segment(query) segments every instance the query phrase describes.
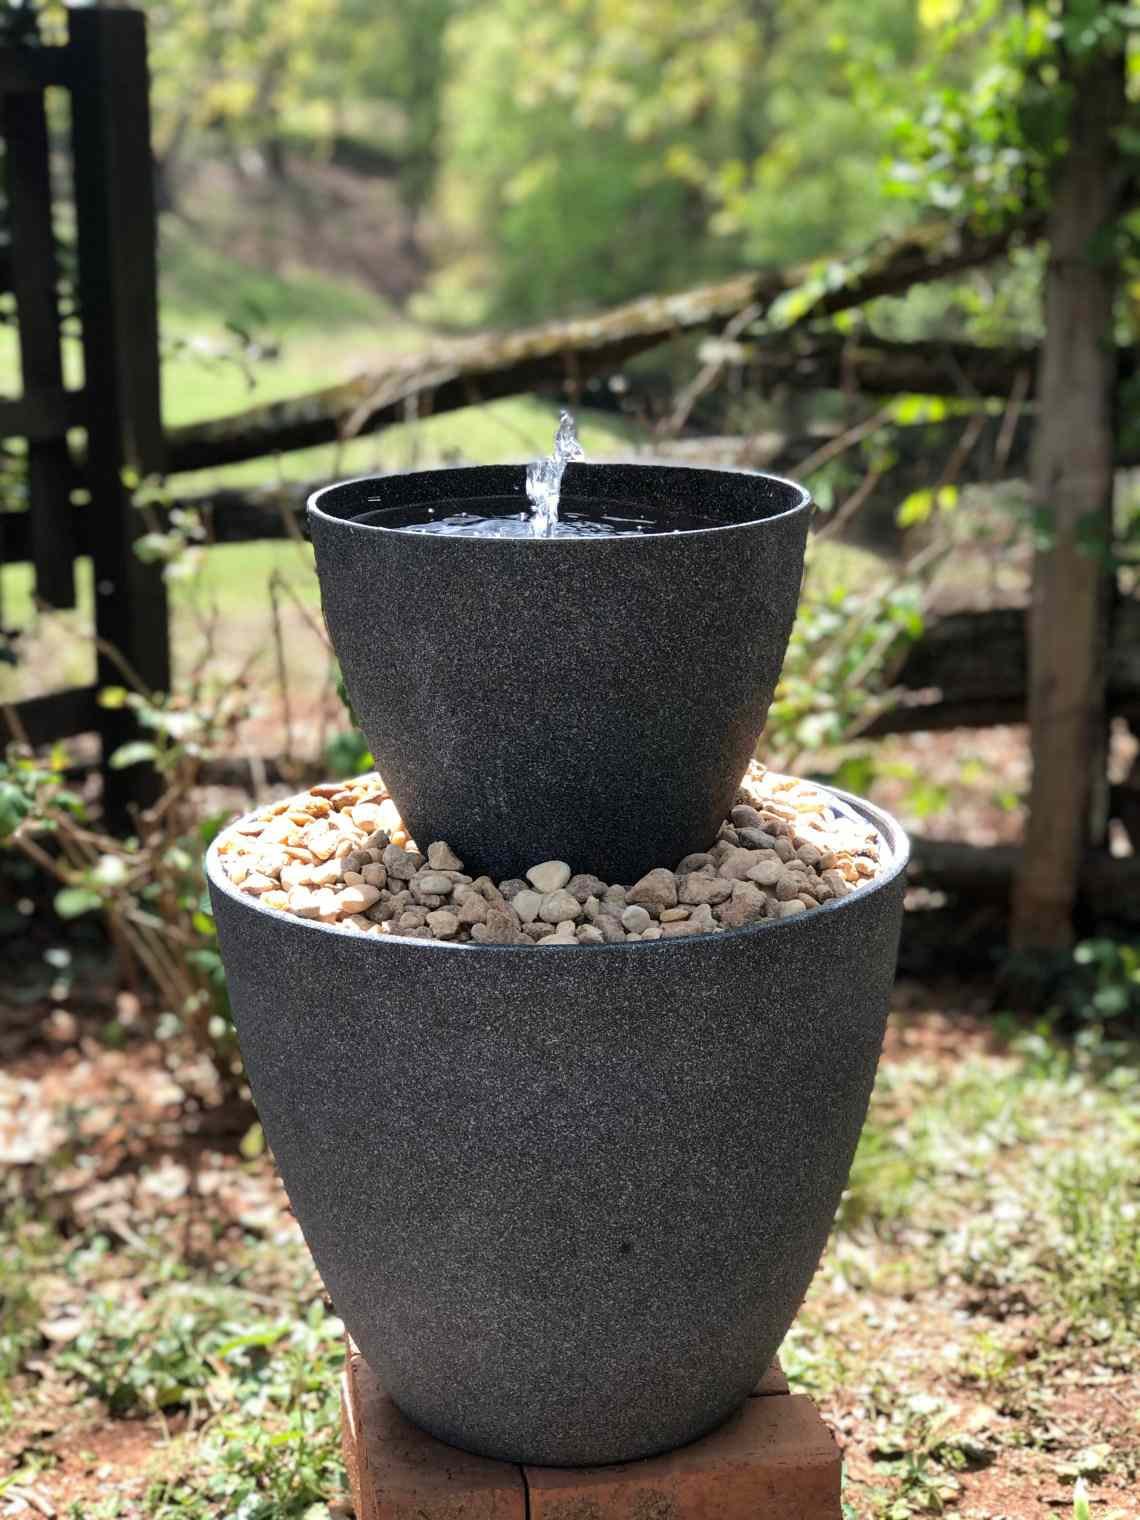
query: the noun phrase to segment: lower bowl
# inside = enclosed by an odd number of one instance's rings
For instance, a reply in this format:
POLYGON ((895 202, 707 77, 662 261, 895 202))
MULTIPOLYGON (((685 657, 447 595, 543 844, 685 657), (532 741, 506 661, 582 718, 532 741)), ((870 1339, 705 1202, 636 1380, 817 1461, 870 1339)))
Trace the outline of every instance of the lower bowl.
POLYGON ((908 841, 891 817, 835 792, 880 831, 883 866, 875 881, 812 912, 721 933, 605 946, 478 946, 358 935, 272 911, 231 886, 213 849, 206 866, 240 1044, 263 1126, 305 1236, 340 1315, 390 1395, 409 1418, 442 1440, 498 1460, 571 1467, 631 1460, 673 1448, 709 1432, 745 1400, 784 1338, 820 1259, 865 1116, 884 1030, 901 918, 908 841))

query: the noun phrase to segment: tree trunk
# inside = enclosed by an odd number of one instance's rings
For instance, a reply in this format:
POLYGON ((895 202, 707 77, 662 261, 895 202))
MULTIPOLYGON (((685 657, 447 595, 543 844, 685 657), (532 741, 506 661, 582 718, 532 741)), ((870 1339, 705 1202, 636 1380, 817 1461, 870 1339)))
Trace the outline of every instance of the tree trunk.
POLYGON ((1083 852, 1102 841, 1107 801, 1105 671, 1111 584, 1106 555, 1112 532, 1115 368, 1113 309, 1117 270, 1109 229, 1117 210, 1119 171, 1114 135, 1124 111, 1124 57, 1100 52, 1085 66, 1066 69, 1071 95, 1068 150, 1057 174, 1049 223, 1050 254, 1045 282, 1046 331, 1037 384, 1039 419, 1032 466, 1032 490, 1050 535, 1050 545, 1037 553, 1028 622, 1029 698, 1033 775, 1024 853, 1015 884, 1011 940, 1016 949, 1061 949, 1072 943, 1074 910, 1083 852))

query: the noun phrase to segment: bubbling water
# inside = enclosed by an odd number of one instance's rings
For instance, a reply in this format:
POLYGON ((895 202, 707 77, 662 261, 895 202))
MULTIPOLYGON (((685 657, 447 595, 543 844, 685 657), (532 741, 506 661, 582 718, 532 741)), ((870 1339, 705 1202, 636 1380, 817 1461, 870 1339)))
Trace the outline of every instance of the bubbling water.
POLYGON ((564 410, 560 414, 552 455, 529 465, 526 477, 526 493, 532 505, 531 531, 534 537, 550 537, 557 525, 562 481, 566 465, 571 461, 584 459, 584 452, 577 437, 574 420, 570 413, 564 410))
POLYGON ((562 481, 567 463, 585 458, 572 415, 564 409, 560 414, 551 455, 528 466, 526 477, 526 492, 532 508, 530 516, 522 513, 493 517, 461 512, 407 525, 406 531, 454 536, 503 537, 591 537, 643 532, 651 525, 647 521, 581 513, 569 514, 566 521, 559 521, 559 511, 562 481))

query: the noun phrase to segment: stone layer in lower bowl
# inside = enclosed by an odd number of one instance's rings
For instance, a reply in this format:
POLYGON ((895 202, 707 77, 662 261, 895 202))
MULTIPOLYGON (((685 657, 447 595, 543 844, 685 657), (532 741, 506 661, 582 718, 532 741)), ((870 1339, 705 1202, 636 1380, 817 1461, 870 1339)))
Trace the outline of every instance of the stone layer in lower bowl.
POLYGON ((267 909, 229 883, 213 849, 207 867, 234 1015, 256 1103, 292 1203, 337 1309, 392 1397, 412 1420, 451 1444, 501 1460, 567 1467, 631 1460, 680 1446, 714 1428, 745 1399, 784 1338, 819 1261, 864 1120, 884 1029, 901 917, 907 838, 889 816, 837 793, 874 825, 884 846, 882 869, 873 883, 808 913, 713 934, 535 953, 528 945, 470 945, 355 934, 267 909))

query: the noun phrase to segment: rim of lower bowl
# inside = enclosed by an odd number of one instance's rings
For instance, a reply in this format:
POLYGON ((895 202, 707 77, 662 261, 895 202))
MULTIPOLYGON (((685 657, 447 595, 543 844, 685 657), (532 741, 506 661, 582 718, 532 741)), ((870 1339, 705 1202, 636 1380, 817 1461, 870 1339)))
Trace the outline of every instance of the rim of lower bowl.
POLYGON ((380 947, 397 946, 436 951, 482 954, 525 953, 544 949, 563 954, 653 952, 699 947, 703 941, 718 944, 746 936, 792 932, 821 915, 841 912, 892 883, 905 871, 910 858, 910 838, 892 814, 840 789, 814 783, 823 792, 842 801, 872 825, 891 851, 890 867, 844 897, 831 900, 804 914, 784 919, 765 919, 750 925, 687 936, 599 945, 488 944, 416 938, 394 934, 367 935, 263 906, 258 898, 235 887, 220 864, 218 844, 242 819, 253 816, 257 809, 234 819, 209 846, 205 858, 206 873, 213 886, 249 910, 279 922, 283 920, 301 930, 326 933, 380 947))
MULTIPOLYGON (((673 530, 657 534, 636 534, 590 535, 579 537, 494 537, 472 534, 436 535, 366 522, 326 510, 321 502, 341 492, 365 485, 436 478, 448 475, 475 478, 481 473, 517 471, 521 495, 525 480, 526 464, 443 467, 436 469, 354 477, 322 487, 307 498, 306 509, 308 516, 356 532, 422 541, 487 545, 556 544, 560 545, 634 543, 644 546, 648 540, 658 539, 675 542, 711 534, 720 534, 770 525, 812 510, 814 502, 810 491, 801 483, 782 476, 754 470, 688 466, 650 460, 570 464, 568 470, 585 469, 600 471, 667 471, 680 476, 731 476, 762 480, 795 492, 794 504, 778 512, 703 528, 673 530)), ((501 491, 489 491, 482 496, 460 495, 445 499, 457 502, 483 500, 505 494, 501 491)), ((611 505, 644 508, 645 503, 606 496, 604 500, 611 505)), ((576 495, 571 488, 567 488, 567 499, 576 495)), ((412 500, 405 505, 412 507, 422 504, 412 500)))

